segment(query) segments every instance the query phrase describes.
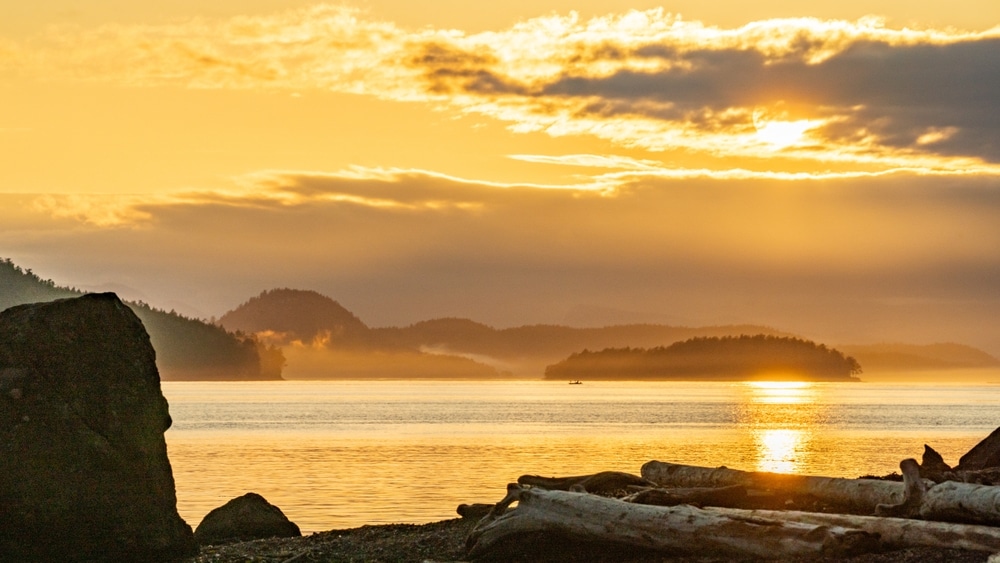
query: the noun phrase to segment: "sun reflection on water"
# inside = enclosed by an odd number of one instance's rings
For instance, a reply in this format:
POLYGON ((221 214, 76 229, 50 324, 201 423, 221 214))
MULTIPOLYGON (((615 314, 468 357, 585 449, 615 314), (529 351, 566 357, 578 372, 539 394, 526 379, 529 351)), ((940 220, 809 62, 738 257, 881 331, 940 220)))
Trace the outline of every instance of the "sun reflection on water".
POLYGON ((756 466, 757 470, 778 473, 796 473, 799 466, 799 456, 803 455, 806 443, 806 434, 803 430, 779 429, 777 430, 765 430, 755 433, 754 438, 759 456, 756 466))
POLYGON ((783 473, 798 473, 805 464, 814 431, 822 415, 822 407, 818 402, 820 391, 816 384, 802 381, 753 381, 744 383, 745 400, 737 414, 738 423, 750 430, 755 468, 759 471, 783 473))
POLYGON ((813 383, 800 381, 750 381, 745 384, 750 393, 750 400, 755 403, 776 404, 802 404, 814 402, 818 390, 813 383))

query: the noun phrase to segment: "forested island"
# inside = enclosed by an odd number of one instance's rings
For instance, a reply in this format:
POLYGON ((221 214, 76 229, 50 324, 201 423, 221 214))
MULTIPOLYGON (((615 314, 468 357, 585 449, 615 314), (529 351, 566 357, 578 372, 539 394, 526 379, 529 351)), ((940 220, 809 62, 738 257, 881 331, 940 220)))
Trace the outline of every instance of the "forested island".
POLYGON ((694 380, 719 381, 758 380, 842 381, 860 381, 856 376, 862 372, 861 366, 855 359, 825 345, 802 339, 759 334, 751 336, 696 337, 669 345, 646 349, 640 348, 610 348, 595 352, 584 350, 546 368, 545 379, 602 380, 694 380))

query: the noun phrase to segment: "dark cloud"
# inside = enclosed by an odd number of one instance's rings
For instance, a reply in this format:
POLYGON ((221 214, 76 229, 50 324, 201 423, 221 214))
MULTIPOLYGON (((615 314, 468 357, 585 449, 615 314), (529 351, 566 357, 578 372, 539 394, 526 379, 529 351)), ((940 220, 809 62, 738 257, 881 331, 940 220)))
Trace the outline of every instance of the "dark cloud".
MULTIPOLYGON (((444 58, 448 65, 432 64, 429 75, 467 92, 488 95, 546 96, 587 99, 584 111, 603 117, 638 115, 666 120, 686 120, 697 124, 699 116, 718 114, 730 108, 750 108, 784 102, 815 117, 840 117, 821 132, 832 138, 847 142, 874 135, 883 146, 954 156, 973 156, 1000 163, 1000 113, 996 109, 1000 94, 1000 39, 985 39, 938 45, 892 45, 875 41, 858 42, 822 62, 810 64, 797 55, 815 50, 817 46, 804 36, 800 48, 776 60, 753 49, 704 49, 682 52, 669 45, 648 45, 635 50, 640 56, 664 58, 676 63, 660 73, 625 70, 599 77, 570 72, 530 88, 503 78, 483 60, 444 58), (935 132, 942 133, 935 139, 926 136, 935 132)), ((622 57, 620 52, 605 49, 607 56, 622 57)), ((708 128, 716 126, 709 118, 702 123, 708 128)))
POLYGON ((408 62, 409 66, 423 70, 430 91, 436 93, 446 93, 463 91, 485 95, 506 94, 524 95, 528 93, 528 88, 489 69, 498 62, 495 57, 485 54, 470 53, 447 45, 433 43, 422 47, 419 54, 408 62))

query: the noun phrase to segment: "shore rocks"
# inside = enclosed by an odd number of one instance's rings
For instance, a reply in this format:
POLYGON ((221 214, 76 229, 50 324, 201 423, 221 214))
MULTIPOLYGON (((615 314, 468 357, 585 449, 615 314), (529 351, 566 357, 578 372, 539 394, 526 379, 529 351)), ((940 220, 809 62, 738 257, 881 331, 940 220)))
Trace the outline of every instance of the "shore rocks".
POLYGON ((992 433, 977 444, 960 458, 958 466, 955 469, 959 471, 977 471, 991 468, 1000 467, 1000 428, 996 428, 992 433))
POLYGON ((955 480, 955 475, 952 468, 946 463, 941 455, 929 445, 925 444, 922 460, 919 466, 919 473, 922 478, 938 483, 948 480, 955 480))
POLYGON ((271 504, 260 495, 251 492, 234 499, 208 513, 195 531, 195 538, 199 544, 204 545, 278 537, 293 537, 302 536, 299 527, 288 519, 279 508, 271 504))
POLYGON ((13 307, 0 313, 0 513, 0 561, 166 561, 197 553, 191 529, 177 514, 174 483, 163 434, 171 424, 167 403, 161 392, 154 351, 141 321, 112 293, 13 307))

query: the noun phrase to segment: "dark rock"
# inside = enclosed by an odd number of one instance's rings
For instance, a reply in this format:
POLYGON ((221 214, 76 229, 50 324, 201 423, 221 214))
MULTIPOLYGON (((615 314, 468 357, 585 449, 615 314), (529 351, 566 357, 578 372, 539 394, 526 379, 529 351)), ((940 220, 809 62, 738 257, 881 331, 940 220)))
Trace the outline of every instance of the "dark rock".
POLYGON ((177 514, 174 484, 163 433, 171 424, 167 403, 161 392, 154 351, 141 321, 113 294, 95 294, 73 299, 17 306, 0 313, 0 514, 0 561, 165 561, 194 554, 197 550, 191 529, 177 514))
POLYGON ((997 428, 987 437, 981 441, 960 458, 959 465, 954 469, 957 471, 977 471, 990 468, 1000 467, 1000 428, 997 428))
POLYGON ((925 444, 925 448, 919 468, 919 473, 922 478, 931 480, 938 483, 948 480, 952 480, 956 477, 951 467, 944 461, 943 457, 930 446, 925 444))
POLYGON ((224 505, 209 512, 195 531, 195 538, 200 545, 206 545, 280 537, 299 537, 301 533, 297 525, 290 521, 279 508, 271 504, 260 495, 251 492, 231 500, 224 505))

